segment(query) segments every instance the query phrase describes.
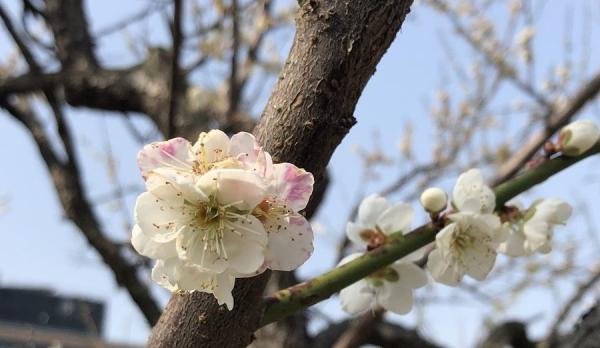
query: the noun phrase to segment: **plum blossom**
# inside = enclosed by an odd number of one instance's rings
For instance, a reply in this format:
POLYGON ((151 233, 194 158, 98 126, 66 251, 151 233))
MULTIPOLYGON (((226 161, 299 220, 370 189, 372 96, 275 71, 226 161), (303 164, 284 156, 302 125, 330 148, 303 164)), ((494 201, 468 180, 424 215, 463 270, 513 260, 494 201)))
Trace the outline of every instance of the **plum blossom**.
POLYGON ((564 225, 572 213, 572 209, 570 205, 558 199, 542 199, 537 201, 528 209, 522 212, 515 208, 516 213, 510 214, 508 216, 515 216, 504 223, 503 227, 507 232, 508 236, 507 240, 498 246, 498 252, 514 257, 531 255, 536 252, 543 253, 547 253, 551 251, 552 245, 553 230, 556 225, 564 225))
MULTIPOLYGON (((393 313, 402 314, 406 314, 411 310, 413 303, 413 290, 419 288, 424 287, 427 283, 427 276, 423 270, 411 262, 396 261, 392 264, 347 287, 341 291, 339 296, 343 310, 351 314, 357 314, 373 308, 378 305, 393 313)), ((362 254, 356 253, 347 256, 338 265, 342 265, 355 259, 362 254)))
POLYGON ((505 238, 502 232, 500 220, 493 212, 495 205, 495 196, 493 192, 484 182, 481 172, 476 169, 472 169, 460 175, 454 188, 452 196, 452 205, 455 212, 448 215, 449 223, 436 236, 436 249, 429 255, 427 267, 435 280, 446 285, 457 286, 465 274, 477 280, 483 280, 491 270, 495 262, 496 256, 496 248, 505 238))
POLYGON ((314 181, 312 174, 289 163, 272 163, 271 156, 259 146, 252 134, 241 132, 230 137, 218 130, 200 134, 197 142, 193 145, 181 137, 144 146, 138 155, 138 165, 148 189, 137 198, 135 209, 135 225, 132 232, 132 244, 139 253, 157 261, 153 273, 153 279, 160 285, 172 291, 201 291, 213 294, 220 304, 226 304, 230 310, 233 306, 231 291, 236 278, 254 276, 268 268, 288 271, 296 268, 306 261, 313 251, 313 233, 309 223, 300 213, 306 206, 311 194, 314 181))
POLYGON ((238 169, 217 169, 198 177, 179 177, 170 169, 158 169, 147 181, 148 192, 141 193, 136 202, 135 213, 136 227, 134 233, 139 229, 140 233, 133 235, 132 243, 139 246, 138 252, 146 256, 161 259, 163 255, 171 256, 174 252, 178 258, 202 269, 208 272, 219 273, 229 269, 242 273, 250 273, 255 271, 264 263, 264 249, 267 243, 267 234, 261 222, 250 213, 265 198, 266 190, 263 180, 254 173, 238 169))
POLYGON ((577 156, 589 150, 600 138, 600 130, 594 121, 588 120, 579 120, 574 122, 573 122, 561 129, 559 136, 559 147, 562 152, 569 156, 577 156))
POLYGON ((405 233, 409 232, 414 213, 412 207, 405 203, 392 204, 383 197, 375 194, 367 197, 361 202, 358 211, 358 219, 356 223, 348 222, 346 229, 346 233, 349 239, 356 245, 360 247, 376 247, 384 243, 390 234, 397 232, 405 233))

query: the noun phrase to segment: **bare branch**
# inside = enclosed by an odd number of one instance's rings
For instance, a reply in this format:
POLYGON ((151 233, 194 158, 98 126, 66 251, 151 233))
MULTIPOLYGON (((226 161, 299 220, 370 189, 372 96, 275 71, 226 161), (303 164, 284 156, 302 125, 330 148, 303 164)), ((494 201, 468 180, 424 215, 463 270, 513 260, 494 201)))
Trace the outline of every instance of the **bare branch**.
MULTIPOLYGON (((52 151, 52 146, 42 126, 37 120, 30 108, 19 106, 4 100, 0 100, 0 106, 5 109, 27 128, 33 137, 49 171, 66 216, 80 229, 90 245, 98 252, 103 261, 112 270, 118 284, 125 287, 144 315, 149 324, 155 323, 160 314, 160 308, 151 295, 147 286, 139 278, 136 267, 130 264, 122 253, 119 246, 106 238, 106 234, 101 229, 101 224, 92 209, 89 201, 85 197, 78 167, 71 161, 61 161, 57 155, 52 151)), ((63 131, 61 137, 67 136, 68 131, 63 131)), ((72 149, 68 149, 66 153, 72 153, 72 149)), ((66 141, 65 146, 71 142, 66 141)))
POLYGON ((597 96, 600 90, 600 71, 595 76, 582 87, 579 90, 566 106, 556 111, 550 109, 544 117, 546 121, 544 129, 533 137, 513 155, 511 156, 499 170, 497 174, 491 181, 492 187, 514 176, 518 171, 522 169, 529 160, 543 147, 544 143, 562 127, 568 123, 586 104, 597 96))
POLYGON ((559 313, 559 314, 551 326, 549 332, 550 332, 546 340, 548 347, 554 347, 558 342, 560 332, 559 332, 561 324, 562 324, 573 308, 582 298, 588 291, 592 289, 595 284, 600 280, 600 270, 596 270, 589 279, 580 285, 575 293, 565 304, 559 313))
POLYGON ((179 65, 179 60, 183 38, 182 37, 182 4, 183 0, 174 0, 173 19, 171 26, 172 40, 171 63, 171 72, 170 91, 169 108, 167 116, 166 129, 164 133, 167 138, 173 137, 176 133, 176 126, 175 122, 179 97, 180 93, 179 82, 182 78, 179 65))

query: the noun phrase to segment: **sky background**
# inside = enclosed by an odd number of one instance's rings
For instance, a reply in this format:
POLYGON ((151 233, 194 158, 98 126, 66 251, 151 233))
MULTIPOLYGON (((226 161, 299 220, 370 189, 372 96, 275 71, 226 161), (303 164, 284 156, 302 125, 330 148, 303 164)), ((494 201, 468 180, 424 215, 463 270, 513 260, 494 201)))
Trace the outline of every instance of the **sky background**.
MULTIPOLYGON (((333 249, 340 239, 349 209, 348 202, 354 202, 359 191, 369 194, 384 186, 409 167, 398 148, 404 125, 411 123, 414 130, 414 153, 418 162, 426 162, 430 157, 433 132, 428 114, 427 100, 432 100, 440 87, 454 88, 439 35, 450 37, 452 33, 447 21, 423 5, 417 3, 363 93, 355 112, 358 122, 336 151, 331 161, 332 185, 315 221, 317 233, 314 256, 299 270, 302 277, 323 273, 335 264, 333 249), (354 151, 357 145, 367 148, 379 147, 396 162, 377 171, 382 181, 364 186, 359 175, 361 163, 354 151)), ((29 134, 6 114, 0 111, 0 201, 4 202, 0 215, 0 286, 47 288, 60 294, 84 297, 104 302, 106 306, 105 337, 110 341, 142 344, 148 333, 148 326, 126 292, 117 287, 110 272, 87 245, 80 233, 65 219, 45 167, 29 134)), ((114 152, 118 177, 124 186, 141 186, 142 182, 134 162, 140 146, 130 136, 120 116, 83 109, 68 108, 68 121, 73 128, 83 168, 83 176, 91 201, 98 201, 109 192, 110 182, 106 171, 107 151, 114 152)), ((459 347, 473 344, 484 332, 482 318, 493 316, 487 308, 472 301, 465 304, 441 304, 429 306, 425 313, 416 309, 409 316, 393 318, 410 325, 424 317, 429 319, 423 324, 424 333, 448 346, 459 347)), ((566 59, 561 39, 569 10, 579 20, 585 12, 591 19, 592 39, 600 37, 600 7, 597 2, 579 0, 571 2, 550 1, 536 11, 535 24, 539 34, 534 43, 541 77, 552 66, 566 59)), ((600 192, 600 181, 597 177, 600 160, 594 158, 558 175, 534 190, 535 196, 557 196, 575 205, 581 201, 593 202, 600 192)), ((557 311, 556 298, 565 299, 574 290, 575 282, 565 281, 554 294, 542 289, 529 292, 519 299, 505 317, 531 321, 534 335, 542 335, 557 311)), ((87 10, 92 23, 92 32, 96 32, 143 8, 148 1, 94 1, 87 1, 87 10)), ((135 61, 127 49, 123 32, 104 37, 98 44, 101 60, 108 65, 124 66, 135 61)), ((97 212, 113 238, 127 240, 129 232, 124 226, 125 218, 112 203, 98 205, 97 212)), ((594 238, 588 226, 600 223, 599 214, 583 214, 577 210, 568 227, 559 232, 557 243, 568 233, 585 238, 594 238)), ((131 26, 130 37, 143 33, 155 44, 166 43, 165 28, 160 17, 154 16, 147 23, 131 26)), ((316 307, 333 319, 344 318, 335 298, 316 307)), ((586 77, 600 69, 600 51, 592 46, 586 77)), ((12 50, 12 44, 2 27, 0 31, 0 61, 12 50)), ((451 41, 457 57, 469 57, 473 54, 463 43, 451 41)), ((284 53, 292 37, 291 29, 276 34, 284 53)), ((600 120, 597 105, 586 109, 579 117, 600 120)), ((514 89, 506 88, 499 94, 502 101, 520 98, 514 89)), ((255 103, 255 111, 258 115, 265 104, 270 87, 255 103)), ((141 129, 150 131, 153 127, 139 115, 134 121, 141 129)), ((449 192, 455 179, 446 177, 437 184, 449 192)), ((165 303, 169 294, 155 286, 152 291, 165 303)), ((506 11, 499 5, 492 12, 500 23, 506 11)), ((8 0, 7 5, 13 14, 19 11, 18 1, 8 0)), ((594 255, 582 252, 581 258, 588 258, 590 266, 599 261, 594 255)), ((127 211, 132 212, 135 194, 126 199, 127 211)), ((435 285, 436 294, 450 293, 441 285, 435 285)), ((414 226, 424 221, 424 214, 418 213, 414 226)), ((317 319, 311 328, 317 329, 326 323, 317 319)), ((575 38, 582 27, 576 23, 573 27, 575 38)), ((577 57, 579 48, 575 44, 571 55, 577 57)), ((423 297, 433 290, 422 290, 423 297)), ((522 201, 531 202, 531 194, 522 201)), ((198 76, 205 81, 211 76, 198 76)))

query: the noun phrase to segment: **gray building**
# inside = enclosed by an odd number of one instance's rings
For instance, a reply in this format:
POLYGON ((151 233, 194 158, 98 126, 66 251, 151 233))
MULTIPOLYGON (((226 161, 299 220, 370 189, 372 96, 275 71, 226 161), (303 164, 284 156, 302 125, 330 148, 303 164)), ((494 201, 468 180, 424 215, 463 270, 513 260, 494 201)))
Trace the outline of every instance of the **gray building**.
POLYGON ((104 313, 104 305, 101 303, 79 298, 60 296, 46 290, 13 288, 0 288, 0 348, 51 348, 126 347, 109 344, 103 341, 102 336, 104 313))

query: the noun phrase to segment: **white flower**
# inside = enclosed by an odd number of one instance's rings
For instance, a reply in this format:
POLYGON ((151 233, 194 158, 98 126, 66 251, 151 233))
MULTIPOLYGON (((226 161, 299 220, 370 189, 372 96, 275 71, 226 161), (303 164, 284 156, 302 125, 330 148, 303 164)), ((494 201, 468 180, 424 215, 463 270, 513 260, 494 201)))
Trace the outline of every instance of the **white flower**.
POLYGON ((370 195, 363 200, 360 205, 358 211, 358 220, 356 223, 348 222, 346 230, 347 236, 353 243, 360 247, 375 247, 385 242, 388 236, 393 233, 398 232, 405 233, 409 232, 413 217, 413 210, 411 206, 405 203, 400 203, 393 205, 384 198, 377 195, 370 195))
POLYGON ((493 267, 496 257, 496 249, 499 243, 505 239, 501 231, 499 218, 493 214, 495 203, 495 196, 493 192, 484 182, 481 172, 474 168, 460 175, 454 188, 453 193, 452 205, 457 212, 447 216, 451 222, 436 235, 436 249, 429 255, 427 267, 436 281, 455 287, 466 274, 477 280, 483 280, 493 267))
POLYGON ((421 194, 420 199, 421 204, 426 211, 430 213, 438 213, 445 209, 447 204, 447 197, 446 193, 442 190, 438 188, 433 187, 427 189, 421 194))
POLYGON ((594 121, 588 120, 579 120, 574 122, 573 122, 561 129, 559 136, 559 147, 563 153, 569 156, 577 156, 589 150, 600 138, 600 130, 594 121))
POLYGON ((572 208, 569 204, 557 199, 544 199, 536 202, 527 210, 513 219, 504 223, 503 228, 505 228, 508 234, 508 239, 499 245, 498 252, 514 257, 527 255, 531 255, 536 252, 547 253, 551 251, 552 245, 553 229, 555 225, 563 225, 570 216, 572 212, 572 208))
POLYGON ((176 253, 178 258, 202 269, 207 272, 220 273, 229 269, 241 273, 253 273, 264 263, 264 252, 267 242, 267 235, 260 221, 250 213, 265 198, 266 190, 263 180, 252 172, 236 169, 216 169, 198 177, 179 176, 171 169, 156 169, 147 182, 148 192, 142 193, 137 200, 135 210, 136 226, 132 241, 138 252, 149 257, 161 259, 176 253))
POLYGON ((171 291, 200 291, 212 293, 220 303, 225 303, 231 309, 234 303, 231 294, 235 278, 248 277, 262 273, 268 268, 287 271, 295 269, 307 260, 313 250, 313 233, 310 224, 299 212, 305 208, 311 195, 314 182, 313 175, 289 163, 272 164, 271 156, 260 147, 252 134, 241 132, 229 137, 218 129, 201 134, 193 146, 186 139, 178 138, 145 146, 138 155, 138 165, 146 182, 147 191, 139 196, 135 208, 136 223, 132 232, 132 245, 141 254, 157 260, 152 279, 171 291))
MULTIPOLYGON (((378 304, 387 310, 399 314, 406 314, 411 310, 413 302, 413 289, 421 288, 427 284, 427 278, 425 273, 422 269, 410 262, 395 261, 396 262, 345 288, 341 291, 339 296, 343 310, 351 314, 357 314, 369 310, 378 304)), ((355 259, 362 255, 357 253, 349 255, 342 260, 339 265, 342 265, 355 259)))

